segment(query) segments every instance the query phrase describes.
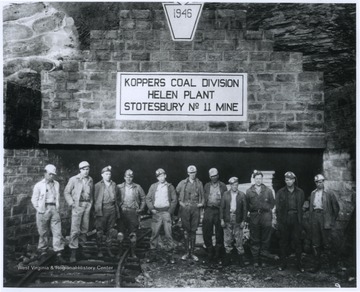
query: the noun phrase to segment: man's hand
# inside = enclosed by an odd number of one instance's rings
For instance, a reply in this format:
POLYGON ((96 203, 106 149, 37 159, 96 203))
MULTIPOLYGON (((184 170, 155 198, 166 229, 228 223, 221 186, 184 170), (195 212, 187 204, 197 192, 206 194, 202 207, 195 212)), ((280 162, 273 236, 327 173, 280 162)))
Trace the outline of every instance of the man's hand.
POLYGON ((242 222, 240 224, 240 228, 244 228, 245 224, 246 223, 242 222))
POLYGON ((225 228, 223 227, 225 227, 225 223, 223 219, 221 219, 221 227, 225 228))
POLYGON ((200 204, 197 204, 198 209, 199 208, 203 207, 203 204, 199 203, 200 204))
POLYGON ((152 214, 155 214, 153 215, 157 214, 157 210, 153 209, 151 210, 152 214))
POLYGON ((184 204, 181 200, 179 203, 181 207, 185 207, 186 206, 185 203, 184 204))

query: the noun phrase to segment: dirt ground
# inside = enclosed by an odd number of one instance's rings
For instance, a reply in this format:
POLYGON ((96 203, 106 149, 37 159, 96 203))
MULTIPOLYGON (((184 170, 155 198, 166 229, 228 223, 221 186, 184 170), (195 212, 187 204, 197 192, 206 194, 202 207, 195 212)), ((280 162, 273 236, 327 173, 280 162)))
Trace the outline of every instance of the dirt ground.
MULTIPOLYGON (((356 287, 356 280, 351 268, 342 267, 332 268, 327 264, 325 258, 321 259, 324 263, 322 268, 318 273, 314 274, 306 271, 302 273, 297 270, 295 264, 295 257, 291 255, 287 269, 283 271, 279 271, 277 261, 266 262, 266 267, 256 269, 250 264, 250 260, 246 260, 247 264, 245 267, 241 268, 236 262, 227 267, 223 267, 219 264, 210 264, 207 262, 206 253, 202 247, 198 247, 195 253, 199 258, 199 262, 195 262, 190 260, 185 261, 181 261, 182 249, 178 248, 174 254, 177 263, 171 264, 168 259, 166 252, 160 253, 156 262, 146 263, 145 258, 142 265, 144 272, 142 276, 138 279, 145 287, 158 288, 262 288, 288 287, 291 288, 314 287, 326 287, 330 288, 341 287, 356 287)), ((312 255, 305 255, 303 259, 306 270, 312 267, 312 255)))
MULTIPOLYGON (((169 254, 161 249, 157 254, 157 258, 155 262, 147 263, 146 258, 141 259, 142 266, 144 273, 136 279, 142 286, 152 288, 281 288, 300 288, 321 287, 325 288, 356 287, 356 271, 355 260, 349 256, 346 258, 342 257, 336 267, 331 266, 327 257, 324 253, 321 258, 322 264, 322 269, 317 273, 314 274, 307 271, 314 265, 314 258, 312 254, 303 253, 303 264, 305 269, 304 273, 299 272, 296 267, 295 255, 290 255, 288 267, 283 271, 278 270, 279 262, 274 260, 264 259, 265 267, 255 269, 251 263, 251 257, 250 252, 245 246, 245 267, 240 267, 236 261, 236 254, 234 254, 231 266, 223 267, 221 264, 208 262, 206 250, 201 246, 196 246, 195 253, 199 258, 199 262, 195 262, 191 260, 182 261, 181 257, 184 253, 182 242, 182 235, 180 230, 173 227, 173 235, 178 245, 173 254, 175 260, 175 264, 171 264, 169 254)), ((143 223, 144 226, 151 226, 151 220, 143 223)))

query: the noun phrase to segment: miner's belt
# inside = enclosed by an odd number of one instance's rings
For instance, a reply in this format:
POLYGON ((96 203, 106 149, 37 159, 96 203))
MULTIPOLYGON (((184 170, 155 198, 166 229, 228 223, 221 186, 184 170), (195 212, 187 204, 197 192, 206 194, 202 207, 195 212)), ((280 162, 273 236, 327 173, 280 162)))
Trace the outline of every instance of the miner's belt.
POLYGON ((136 208, 134 208, 122 207, 121 209, 124 211, 136 211, 136 208))
POLYGON ((79 202, 90 202, 90 200, 79 200, 79 202))
POLYGON ((270 212, 270 210, 265 210, 257 209, 259 210, 254 210, 249 213, 256 213, 260 214, 270 212))
POLYGON ((45 203, 45 206, 56 206, 56 204, 54 203, 45 203))
POLYGON ((299 213, 298 212, 297 210, 288 210, 288 213, 295 214, 299 213))
POLYGON ((321 213, 323 212, 323 209, 314 209, 314 212, 321 213))
POLYGON ((207 208, 214 209, 219 209, 219 207, 211 205, 212 206, 207 206, 207 208))

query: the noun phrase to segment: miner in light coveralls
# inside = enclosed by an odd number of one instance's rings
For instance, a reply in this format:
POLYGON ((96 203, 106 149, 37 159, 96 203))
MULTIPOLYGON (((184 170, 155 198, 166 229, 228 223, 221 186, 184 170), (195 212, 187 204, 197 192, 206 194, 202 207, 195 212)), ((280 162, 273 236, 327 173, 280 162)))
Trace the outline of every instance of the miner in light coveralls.
POLYGON ((94 189, 93 180, 89 175, 90 165, 86 160, 79 163, 79 171, 80 173, 70 178, 64 192, 65 199, 72 210, 71 228, 70 235, 70 241, 69 246, 71 250, 70 262, 76 262, 76 252, 79 246, 79 239, 84 242, 89 228, 90 212, 93 201, 93 193, 94 189))
POLYGON ((34 185, 31 201, 36 211, 36 222, 39 235, 38 250, 41 253, 45 253, 48 247, 48 237, 50 230, 53 236, 52 243, 54 252, 57 252, 57 259, 60 264, 65 262, 61 255, 64 248, 63 239, 61 231, 61 221, 59 213, 59 199, 60 195, 58 182, 53 179, 56 174, 56 167, 51 164, 45 165, 44 174, 44 179, 34 185))
POLYGON ((235 239, 235 245, 237 250, 238 258, 238 262, 240 266, 244 266, 243 259, 244 250, 243 245, 243 229, 245 225, 245 221, 247 216, 246 202, 245 198, 245 194, 238 190, 238 185, 239 185, 237 177, 233 177, 229 179, 230 189, 224 193, 221 199, 220 213, 221 225, 224 229, 224 243, 226 254, 224 262, 225 266, 230 264, 231 259, 232 243, 235 239))

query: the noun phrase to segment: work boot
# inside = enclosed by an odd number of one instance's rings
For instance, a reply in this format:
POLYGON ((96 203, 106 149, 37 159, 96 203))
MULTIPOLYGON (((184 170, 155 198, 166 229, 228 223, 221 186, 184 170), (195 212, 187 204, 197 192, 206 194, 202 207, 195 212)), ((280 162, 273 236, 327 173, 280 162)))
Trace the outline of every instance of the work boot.
POLYGON ((310 269, 311 274, 312 273, 316 273, 320 270, 321 266, 320 251, 318 247, 313 247, 314 256, 316 261, 316 262, 315 266, 310 269))
POLYGON ((57 260, 56 260, 58 264, 62 264, 66 263, 66 262, 62 256, 62 253, 61 252, 57 252, 57 260))
POLYGON ((103 236, 101 232, 98 232, 97 235, 97 248, 98 252, 97 256, 98 258, 102 258, 103 256, 102 249, 101 251, 103 244, 103 236))
POLYGON ((215 253, 214 260, 217 261, 220 259, 221 246, 220 245, 216 245, 215 248, 215 253))
POLYGON ((240 267, 244 267, 245 266, 244 263, 243 256, 244 255, 240 254, 238 256, 238 263, 240 267))
POLYGON ((138 258, 137 257, 135 253, 137 237, 136 238, 136 233, 130 233, 129 237, 130 241, 130 257, 134 258, 138 258))
POLYGON ((198 257, 195 255, 194 254, 195 247, 196 237, 194 236, 192 236, 190 240, 190 255, 191 259, 197 262, 198 261, 199 261, 198 257))
POLYGON ((189 240, 189 234, 188 236, 187 232, 184 232, 184 243, 185 253, 181 258, 182 260, 186 260, 190 258, 189 240))
POLYGON ((72 263, 76 262, 76 249, 71 249, 70 263, 72 263))
POLYGON ((296 255, 297 261, 297 267, 300 272, 303 273, 305 270, 302 263, 301 254, 297 254, 299 255, 296 255))
POLYGON ((226 253, 223 261, 223 266, 229 266, 231 262, 231 255, 230 253, 226 253))
POLYGON ((287 261, 285 257, 282 257, 281 260, 280 264, 278 268, 279 271, 282 271, 286 269, 287 265, 287 261))
POLYGON ((119 232, 117 236, 118 246, 118 253, 117 257, 119 260, 122 255, 123 251, 123 241, 124 237, 123 233, 119 232))
POLYGON ((208 256, 208 260, 211 261, 214 259, 214 247, 212 246, 207 248, 208 256))

